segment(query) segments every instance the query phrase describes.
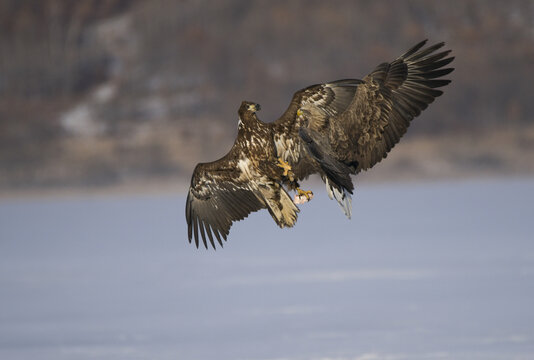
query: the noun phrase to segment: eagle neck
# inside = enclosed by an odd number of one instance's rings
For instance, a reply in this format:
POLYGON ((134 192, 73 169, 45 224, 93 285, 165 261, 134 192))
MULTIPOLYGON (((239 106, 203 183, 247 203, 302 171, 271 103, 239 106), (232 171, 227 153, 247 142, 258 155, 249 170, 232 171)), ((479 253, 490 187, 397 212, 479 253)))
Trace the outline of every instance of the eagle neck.
POLYGON ((254 132, 259 130, 265 127, 267 125, 257 118, 257 116, 253 115, 248 115, 248 114, 240 118, 240 122, 239 129, 240 131, 249 132, 254 132))

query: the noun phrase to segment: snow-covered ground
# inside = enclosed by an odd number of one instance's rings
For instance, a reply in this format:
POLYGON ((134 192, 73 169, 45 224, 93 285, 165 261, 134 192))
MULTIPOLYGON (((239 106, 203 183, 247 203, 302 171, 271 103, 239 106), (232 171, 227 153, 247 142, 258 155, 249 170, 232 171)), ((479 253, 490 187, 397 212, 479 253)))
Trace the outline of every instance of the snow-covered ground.
POLYGON ((217 359, 282 359, 293 360, 316 359, 534 359, 534 179, 510 179, 412 184, 391 184, 357 187, 353 204, 353 220, 347 220, 336 203, 319 190, 311 203, 304 204, 296 228, 279 230, 266 212, 257 213, 234 225, 224 250, 198 250, 187 242, 184 215, 184 196, 173 194, 9 200, 0 201, 0 359, 217 359))

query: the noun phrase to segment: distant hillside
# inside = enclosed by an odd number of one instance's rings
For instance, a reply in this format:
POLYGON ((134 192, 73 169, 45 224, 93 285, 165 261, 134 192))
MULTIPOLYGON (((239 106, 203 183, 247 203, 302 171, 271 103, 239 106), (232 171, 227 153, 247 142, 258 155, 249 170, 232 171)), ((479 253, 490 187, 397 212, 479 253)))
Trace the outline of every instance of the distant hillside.
POLYGON ((262 104, 261 119, 272 122, 285 109, 294 91, 311 84, 345 77, 362 77, 380 62, 392 59, 420 40, 445 41, 456 57, 452 84, 410 129, 408 137, 486 133, 528 127, 533 124, 534 40, 534 1, 472 1, 450 2, 406 1, 184 1, 157 0, 151 1, 111 0, 73 1, 61 0, 5 0, 0 3, 0 188, 17 188, 72 185, 100 185, 150 177, 188 176, 195 162, 222 156, 232 143, 236 130, 236 112, 241 99, 253 100, 262 104))

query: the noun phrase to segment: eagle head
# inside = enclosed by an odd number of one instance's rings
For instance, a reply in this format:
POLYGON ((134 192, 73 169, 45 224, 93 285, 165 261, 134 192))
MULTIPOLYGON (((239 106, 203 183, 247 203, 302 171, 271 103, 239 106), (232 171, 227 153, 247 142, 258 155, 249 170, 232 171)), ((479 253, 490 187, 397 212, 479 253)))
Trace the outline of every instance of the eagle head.
POLYGON ((243 101, 240 107, 238 112, 239 118, 242 122, 247 123, 251 122, 252 121, 257 121, 256 114, 256 112, 260 110, 261 108, 259 104, 252 102, 247 101, 243 101))
POLYGON ((247 101, 243 101, 239 110, 240 115, 241 114, 250 113, 252 114, 260 110, 261 110, 261 106, 258 104, 253 102, 247 101))

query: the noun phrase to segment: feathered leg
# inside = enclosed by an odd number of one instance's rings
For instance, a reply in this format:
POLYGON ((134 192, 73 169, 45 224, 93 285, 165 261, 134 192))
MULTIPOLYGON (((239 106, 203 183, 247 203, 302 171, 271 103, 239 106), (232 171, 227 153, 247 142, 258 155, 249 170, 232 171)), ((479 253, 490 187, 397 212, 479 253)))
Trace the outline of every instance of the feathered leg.
POLYGON ((285 161, 281 158, 278 158, 277 166, 283 169, 283 172, 282 176, 286 177, 290 181, 297 192, 293 200, 295 204, 301 204, 305 203, 309 201, 313 198, 313 192, 311 191, 301 190, 300 186, 296 180, 295 181, 295 176, 289 163, 285 161))

